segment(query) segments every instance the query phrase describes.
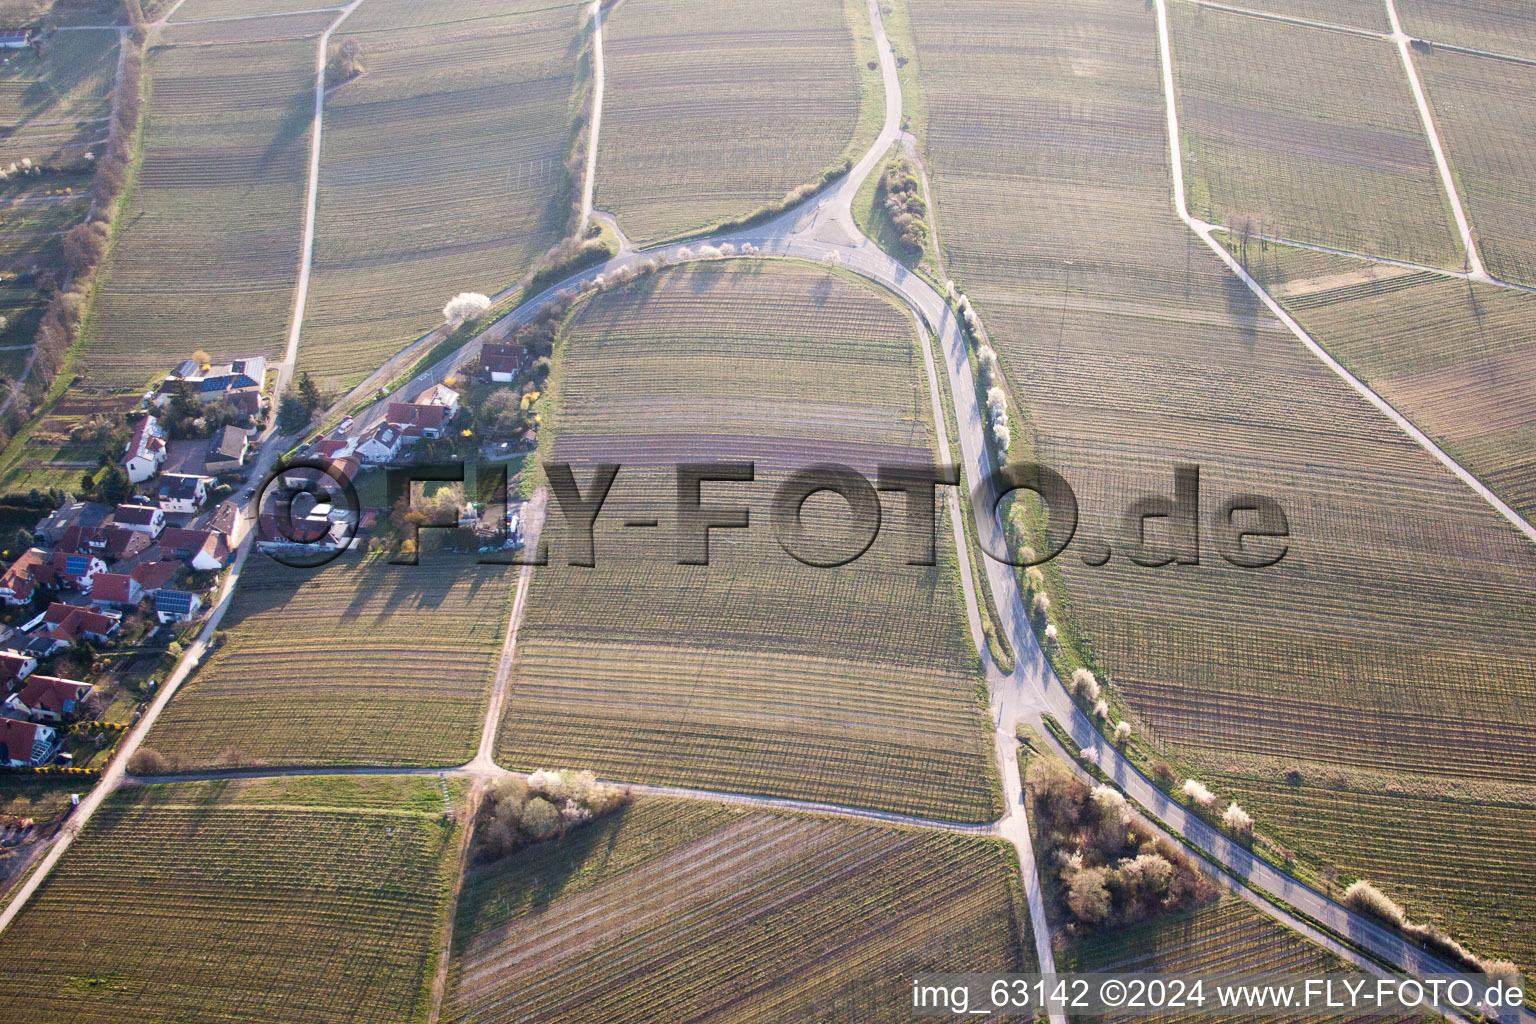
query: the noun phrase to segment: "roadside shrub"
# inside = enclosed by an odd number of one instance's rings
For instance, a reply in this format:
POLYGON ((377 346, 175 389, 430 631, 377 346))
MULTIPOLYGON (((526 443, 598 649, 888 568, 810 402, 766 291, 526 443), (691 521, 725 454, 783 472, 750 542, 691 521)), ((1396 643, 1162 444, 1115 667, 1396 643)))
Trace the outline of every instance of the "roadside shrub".
POLYGON ((365 70, 362 58, 363 48, 361 40, 351 38, 330 44, 326 69, 326 85, 333 88, 363 74, 365 70))
POLYGON ((1100 695, 1100 687, 1095 675, 1089 670, 1085 668, 1076 669, 1071 678, 1071 689, 1073 693, 1091 702, 1096 702, 1100 695))
POLYGON ((1193 779, 1187 779, 1183 785, 1182 792, 1193 804, 1204 810, 1213 810, 1218 798, 1203 784, 1193 779))
POLYGON ((1043 616, 1048 614, 1051 606, 1051 602, 1049 596, 1043 593, 1037 593, 1033 602, 1033 607, 1036 614, 1043 616))
POLYGON ((488 296, 480 293, 462 292, 450 299, 443 309, 443 316, 446 323, 452 328, 457 328, 466 322, 482 315, 490 308, 491 302, 488 296))
POLYGON ((1109 714, 1109 707, 1106 700, 1100 699, 1094 706, 1092 712, 1093 716, 1098 719, 1107 721, 1109 714))
POLYGON ((1114 731, 1114 741, 1118 744, 1123 744, 1128 741, 1132 733, 1132 726, 1127 722, 1122 720, 1116 724, 1114 731))
POLYGON ((1399 928, 1403 927, 1408 921, 1407 915, 1399 905, 1368 881, 1362 879, 1355 882, 1346 889, 1342 901, 1346 907, 1379 919, 1399 928))
POLYGON ((1229 804, 1223 815, 1222 821, 1226 828, 1238 836, 1252 838, 1253 834, 1253 818, 1234 801, 1229 804))
POLYGON ((150 776, 168 774, 175 770, 176 762, 151 748, 141 746, 127 761, 126 768, 129 773, 138 776, 150 776))
POLYGON ((488 787, 476 812, 473 841, 473 858, 482 862, 505 856, 530 843, 547 840, 618 809, 629 802, 630 793, 618 787, 599 783, 590 772, 538 770, 525 780, 514 777, 499 779, 488 787))

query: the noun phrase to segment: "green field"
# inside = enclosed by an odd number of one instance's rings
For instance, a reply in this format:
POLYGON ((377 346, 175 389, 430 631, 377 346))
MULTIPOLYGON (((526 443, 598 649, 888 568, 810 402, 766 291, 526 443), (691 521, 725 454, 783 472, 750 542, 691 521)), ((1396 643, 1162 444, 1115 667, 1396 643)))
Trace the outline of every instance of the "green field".
MULTIPOLYGON (((925 138, 948 265, 984 318, 1016 396, 1032 420, 1036 456, 1067 476, 1083 513, 1078 538, 1111 544, 1116 554, 1103 568, 1089 568, 1071 551, 1052 565, 1065 587, 1058 593, 1141 734, 1165 756, 1206 748, 1243 760, 1267 753, 1428 776, 1528 780, 1536 762, 1530 743, 1536 691, 1536 548, 1296 342, 1176 219, 1170 206, 1154 16, 1140 7, 1093 1, 1071 7, 921 2, 911 6, 930 113, 925 138), (1199 464, 1205 523, 1229 495, 1258 492, 1274 497, 1289 518, 1288 554, 1270 570, 1238 570, 1220 557, 1210 528, 1202 528, 1202 564, 1151 569, 1131 563, 1121 515, 1141 496, 1172 495, 1175 464, 1199 464), (977 22, 1020 26, 981 38, 965 29, 977 22), (1017 97, 997 112, 993 95, 1017 97)), ((1487 822, 1490 848, 1514 842, 1511 822, 1487 822)))
POLYGON ((1169 10, 1191 214, 1238 231, 1247 223, 1258 233, 1434 265, 1460 265, 1461 258, 1430 151, 1394 43, 1174 3, 1169 10))
POLYGON ((403 347, 442 323, 442 305, 461 290, 492 294, 516 282, 562 234, 569 207, 569 181, 565 166, 582 7, 521 0, 503 5, 506 16, 400 28, 416 10, 402 10, 394 21, 376 16, 366 32, 349 20, 334 38, 360 42, 365 73, 331 93, 327 101, 313 282, 300 349, 300 367, 329 384, 350 387, 403 347))
POLYGON ((253 552, 222 626, 228 638, 170 702, 146 743, 186 767, 319 764, 455 765, 473 756, 500 647, 515 577, 504 567, 475 567, 469 558, 424 553, 418 566, 389 566, 380 555, 364 561, 350 556, 319 570, 295 570, 253 552))
POLYGON ((124 1020, 225 1021, 235 1017, 275 1024, 422 1020, 454 863, 455 829, 445 814, 446 799, 438 779, 352 779, 332 778, 155 786, 122 790, 107 801, 32 900, 0 938, 0 951, 8 965, 0 991, 15 1017, 39 1021, 116 1022, 124 1020))
MULTIPOLYGON (((91 383, 140 388, 198 348, 222 359, 281 352, 290 316, 300 254, 317 42, 314 38, 205 45, 195 26, 159 36, 174 45, 154 45, 145 64, 152 95, 144 116, 142 169, 116 224, 117 237, 89 327, 83 371, 91 383)), ((272 33, 283 29, 285 18, 254 21, 272 33)))
POLYGON ((138 405, 138 396, 90 393, 76 387, 67 391, 51 409, 35 423, 25 441, 9 453, 13 461, 0 472, 0 486, 7 490, 59 487, 72 491, 78 489, 83 471, 98 467, 102 444, 94 440, 88 425, 95 418, 105 417, 115 419, 138 405))
POLYGON ((923 971, 1020 971, 1036 969, 1014 852, 1000 841, 686 802, 647 799, 564 838, 471 870, 460 898, 444 1022, 571 1021, 640 1022, 706 1019, 724 1023, 833 1020, 844 1023, 909 1019, 911 975, 923 971))
POLYGON ((1404 31, 1412 35, 1438 42, 1511 54, 1536 59, 1536 10, 1523 0, 1396 0, 1404 31))
MULTIPOLYGON (((117 34, 111 31, 70 31, 51 36, 41 56, 31 50, 7 52, 8 61, 0 68, 0 124, 9 131, 45 121, 56 132, 72 127, 64 122, 98 121, 99 135, 104 136, 118 57, 117 34)), ((11 160, 10 146, 0 151, 11 160)))
POLYGON ((638 241, 656 240, 752 211, 813 178, 845 155, 858 129, 862 67, 857 61, 848 10, 859 19, 857 31, 866 32, 862 4, 846 5, 840 0, 793 0, 767 5, 741 0, 631 0, 615 8, 605 23, 606 91, 596 173, 595 206, 614 213, 628 235, 638 241))
MULTIPOLYGON (((1081 940, 1057 955, 1057 968, 1064 972, 1165 973, 1206 974, 1320 974, 1354 970, 1353 966, 1284 927, 1233 894, 1214 904, 1081 940)), ((1200 1020, 1237 1022, 1252 1019, 1241 1015, 1190 1015, 1170 1014, 1095 1017, 1090 1019, 1115 1024, 1133 1021, 1160 1024, 1200 1020)), ((1398 1016, 1349 1016, 1323 1017, 1314 1013, 1292 1017, 1276 1016, 1264 1019, 1293 1022, 1398 1021, 1417 1019, 1398 1016)))
MULTIPOLYGON (((500 744, 499 760, 519 769, 556 761, 629 781, 656 781, 795 796, 966 820, 987 820, 999 813, 975 660, 961 606, 950 528, 940 523, 938 567, 908 566, 899 496, 886 496, 886 525, 866 555, 840 569, 803 566, 781 550, 768 521, 772 494, 787 472, 832 460, 873 475, 875 466, 932 462, 931 402, 911 320, 880 295, 816 268, 709 264, 640 280, 582 305, 569 322, 550 396, 541 402, 547 431, 540 459, 570 460, 583 487, 597 462, 624 464, 597 528, 597 568, 568 567, 569 548, 555 539, 551 567, 535 572, 500 744), (679 565, 673 542, 674 462, 755 459, 754 483, 705 485, 705 493, 752 506, 750 530, 714 531, 708 566, 679 565), (651 534, 621 526, 627 517, 661 517, 651 534)), ((806 504, 807 517, 831 544, 843 540, 842 501, 825 495, 806 504)))
POLYGON ((1323 346, 1527 518, 1536 521, 1536 356, 1528 342, 1531 322, 1536 315, 1536 296, 1520 291, 1272 245, 1249 264, 1286 309, 1323 346))
POLYGON ((1415 60, 1476 235, 1479 251, 1489 272, 1497 278, 1536 285, 1536 198, 1529 185, 1536 171, 1536 109, 1526 100, 1536 88, 1536 67, 1439 50, 1430 55, 1415 54, 1415 60))

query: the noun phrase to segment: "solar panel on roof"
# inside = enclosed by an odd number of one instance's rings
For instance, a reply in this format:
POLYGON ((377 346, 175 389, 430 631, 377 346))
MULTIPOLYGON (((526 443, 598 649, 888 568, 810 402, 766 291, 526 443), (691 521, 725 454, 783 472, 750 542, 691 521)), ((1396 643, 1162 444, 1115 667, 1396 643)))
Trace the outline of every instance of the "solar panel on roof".
POLYGON ((65 561, 65 573, 71 575, 84 575, 89 572, 90 564, 89 557, 81 555, 68 555, 65 561))
POLYGON ((193 595, 185 592, 171 591, 161 591, 156 596, 156 611, 165 611, 180 614, 189 614, 191 610, 193 595))

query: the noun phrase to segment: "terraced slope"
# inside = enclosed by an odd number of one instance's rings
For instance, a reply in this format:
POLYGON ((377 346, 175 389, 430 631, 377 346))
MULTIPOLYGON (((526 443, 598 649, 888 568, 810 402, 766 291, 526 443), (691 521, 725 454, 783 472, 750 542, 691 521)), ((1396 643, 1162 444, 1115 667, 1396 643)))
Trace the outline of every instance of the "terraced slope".
MULTIPOLYGON (((987 733, 947 525, 939 525, 938 566, 910 566, 902 498, 886 495, 884 527, 865 556, 836 569, 801 564, 780 547, 769 518, 775 488, 791 472, 832 461, 873 476, 878 465, 932 464, 934 440, 926 379, 910 318, 877 293, 815 268, 710 264, 663 274, 602 295, 573 313, 544 416, 555 439, 540 460, 570 461, 583 490, 598 463, 623 465, 597 526, 595 569, 568 566, 572 550, 557 533, 549 567, 535 572, 498 757, 511 768, 568 762, 608 777, 795 796, 966 820, 988 820, 998 814, 987 733), (712 531, 708 565, 678 565, 675 463, 756 460, 755 481, 703 485, 704 503, 751 506, 750 529, 712 531), (624 521, 659 518, 659 529, 625 528, 624 521)), ((800 550, 823 562, 853 551, 842 500, 822 494, 804 507, 812 536, 800 550)))
POLYGON ((606 94, 596 176, 595 205, 616 214, 628 235, 638 241, 655 240, 752 211, 816 176, 843 156, 857 125, 860 97, 852 38, 842 0, 789 0, 771 5, 742 0, 629 0, 611 13, 605 32, 606 94))
POLYGON ((365 22, 361 6, 334 38, 360 43, 365 73, 333 90, 327 100, 313 281, 300 348, 300 367, 330 385, 352 386, 401 348, 442 323, 441 308, 461 290, 492 294, 516 282, 561 235, 568 211, 569 179, 565 168, 582 6, 522 0, 501 5, 497 17, 472 17, 421 25, 422 5, 376 13, 365 22))
POLYGON ((1239 231, 1246 223, 1259 233, 1428 264, 1460 266, 1461 257, 1430 150, 1394 43, 1175 3, 1169 7, 1191 214, 1239 231))
POLYGON ((436 779, 388 780, 334 778, 157 786, 119 791, 100 810, 28 906, 0 938, 6 963, 0 991, 17 1019, 114 1023, 125 1019, 212 1022, 238 1017, 282 1024, 414 1019, 426 1009, 426 987, 453 870, 453 832, 436 779))
POLYGON ((362 561, 349 557, 318 570, 295 570, 253 553, 222 626, 228 638, 178 693, 146 740, 149 746, 188 767, 321 764, 456 765, 472 757, 501 644, 515 577, 505 567, 476 567, 468 557, 423 555, 418 566, 389 566, 381 556, 362 561))
POLYGON ((471 869, 461 896, 444 1022, 589 1021, 634 1022, 704 1018, 722 1022, 813 1020, 856 1022, 896 1019, 910 1001, 910 976, 924 970, 1022 971, 1034 969, 1029 926, 1011 849, 994 840, 883 828, 680 801, 647 800, 549 846, 529 848, 503 861, 471 869))
MULTIPOLYGON (((1116 555, 1102 568, 1085 566, 1074 548, 1054 564, 1073 618, 1135 717, 1167 754, 1206 748, 1252 766, 1256 778, 1272 777, 1262 754, 1439 778, 1530 779, 1536 686, 1536 549, 1306 352, 1175 218, 1171 207, 1153 13, 1105 1, 1073 5, 919 2, 911 5, 929 112, 926 142, 950 273, 965 284, 1002 354, 1011 388, 1032 419, 1036 454, 1073 483, 1083 514, 1079 538, 1112 544, 1116 555), (1142 495, 1171 495, 1175 464, 1200 465, 1203 521, 1201 564, 1150 569, 1132 563, 1122 515, 1142 495), (1253 491, 1274 496, 1289 517, 1290 548, 1278 566, 1262 571, 1230 567, 1216 550, 1210 517, 1229 496, 1253 491), (1017 27, 979 37, 967 28, 978 23, 1017 27)), ((1492 815, 1487 824, 1490 849, 1514 843, 1514 823, 1492 815)), ((1438 855, 1427 843, 1414 851, 1427 862, 1438 855)))

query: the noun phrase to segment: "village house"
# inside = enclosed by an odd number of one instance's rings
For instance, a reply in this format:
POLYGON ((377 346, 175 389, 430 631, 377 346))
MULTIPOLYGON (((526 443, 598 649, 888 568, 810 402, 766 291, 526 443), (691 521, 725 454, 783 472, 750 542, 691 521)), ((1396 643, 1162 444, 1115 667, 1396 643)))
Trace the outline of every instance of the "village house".
POLYGON ((150 479, 158 473, 166 458, 166 434, 158 419, 152 415, 147 415, 135 425, 122 462, 131 482, 141 483, 150 479))
POLYGON ((39 635, 54 643, 57 649, 77 642, 83 639, 98 643, 107 643, 120 627, 121 617, 118 613, 108 613, 83 607, 54 602, 45 613, 39 635))
POLYGON ((19 691, 8 698, 4 705, 8 710, 25 715, 34 721, 61 723, 73 719, 81 710, 85 701, 95 689, 92 684, 49 676, 33 675, 19 691))
POLYGON ((224 473, 235 472, 243 467, 248 453, 250 432, 242 428, 226 425, 214 433, 210 440, 205 458, 204 472, 216 476, 224 473))
POLYGON ((12 650, 0 652, 0 689, 6 689, 26 679, 37 668, 37 658, 28 653, 12 650))
POLYGON ((386 423, 400 432, 402 443, 410 445, 423 438, 434 439, 442 437, 445 428, 451 417, 447 406, 398 403, 390 403, 386 415, 386 423))
POLYGON ((168 473, 163 476, 156 497, 160 508, 168 513, 191 514, 197 512, 207 500, 208 488, 213 481, 209 477, 193 474, 168 473))
POLYGON ((160 540, 162 556, 172 559, 178 559, 198 571, 208 571, 222 568, 229 563, 231 555, 227 537, 219 531, 175 528, 167 528, 163 533, 160 540))
POLYGON ((30 603, 38 585, 53 585, 55 577, 51 563, 52 555, 41 548, 31 548, 20 556, 0 577, 0 600, 11 606, 21 606, 30 603))
POLYGON ((235 398, 243 399, 246 404, 253 398, 258 409, 266 371, 265 357, 251 357, 218 364, 200 364, 194 360, 186 360, 176 366, 163 382, 156 400, 161 405, 166 403, 179 381, 187 381, 197 401, 205 404, 235 398))
POLYGON ((51 557, 50 571, 57 585, 80 591, 88 594, 95 576, 107 571, 108 565, 100 555, 88 553, 73 553, 61 549, 54 551, 51 557))
POLYGON ((134 607, 143 599, 143 585, 130 574, 107 572, 96 575, 90 593, 90 598, 92 606, 134 607))
POLYGON ((482 345, 480 360, 482 370, 487 374, 493 382, 511 382, 526 363, 529 353, 525 346, 509 342, 496 343, 487 342, 482 345))
POLYGON ((57 732, 47 725, 0 717, 0 766, 17 767, 39 767, 47 763, 57 750, 57 732))
POLYGON ((376 463, 384 463, 392 461, 398 456, 402 442, 401 434, 399 430, 386 424, 374 430, 364 437, 357 446, 356 452, 365 462, 376 463))
POLYGON ((195 617, 203 604, 199 595, 190 592, 166 589, 155 594, 154 605, 157 618, 162 623, 180 623, 189 621, 195 617))
MULTIPOLYGON (((173 583, 186 569, 186 565, 178 561, 148 561, 135 566, 130 575, 140 585, 142 597, 149 597, 173 583)), ((216 537, 213 543, 216 552, 218 546, 216 537)))
POLYGON ((110 524, 97 527, 71 527, 61 540, 55 553, 91 555, 102 559, 109 564, 132 558, 149 548, 153 542, 147 534, 119 525, 110 524))
POLYGON ((119 504, 113 512, 111 522, 116 526, 143 534, 152 540, 158 537, 165 526, 164 511, 154 505, 142 504, 119 504))
POLYGON ((100 526, 107 522, 112 511, 107 505, 91 502, 72 502, 60 507, 38 521, 32 532, 41 545, 48 546, 59 544, 68 528, 76 526, 100 526))
POLYGON ((443 383, 437 383, 422 393, 415 401, 415 405, 440 406, 448 409, 447 418, 451 420, 459 411, 460 396, 457 391, 443 383))

